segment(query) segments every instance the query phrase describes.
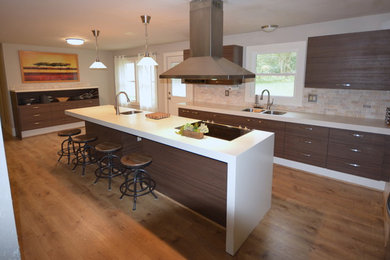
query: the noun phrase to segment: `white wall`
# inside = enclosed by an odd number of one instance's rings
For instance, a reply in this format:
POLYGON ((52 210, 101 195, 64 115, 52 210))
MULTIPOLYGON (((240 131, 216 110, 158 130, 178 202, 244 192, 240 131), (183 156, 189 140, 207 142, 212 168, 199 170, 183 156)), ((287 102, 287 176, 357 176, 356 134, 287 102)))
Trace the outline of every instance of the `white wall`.
POLYGON ((12 203, 11 193, 5 154, 4 147, 3 139, 3 135, 1 129, 1 119, 0 122, 0 206, 0 259, 20 259, 20 254, 15 222, 14 213, 12 203))
MULTIPOLYGON (((101 104, 113 104, 114 102, 115 89, 114 84, 114 65, 112 52, 100 51, 100 60, 109 68, 106 70, 90 70, 89 67, 96 58, 95 50, 89 50, 78 48, 68 47, 70 48, 59 48, 40 46, 3 43, 3 57, 5 68, 5 73, 8 91, 9 96, 9 90, 22 90, 29 89, 33 90, 42 89, 60 89, 66 87, 70 88, 75 87, 95 86, 99 87, 100 101, 101 104), (74 53, 78 55, 80 78, 80 82, 58 83, 22 83, 18 51, 18 50, 64 53, 74 53)), ((12 114, 10 104, 8 113, 12 114)), ((13 127, 13 119, 12 121, 12 125, 3 127, 13 127)))

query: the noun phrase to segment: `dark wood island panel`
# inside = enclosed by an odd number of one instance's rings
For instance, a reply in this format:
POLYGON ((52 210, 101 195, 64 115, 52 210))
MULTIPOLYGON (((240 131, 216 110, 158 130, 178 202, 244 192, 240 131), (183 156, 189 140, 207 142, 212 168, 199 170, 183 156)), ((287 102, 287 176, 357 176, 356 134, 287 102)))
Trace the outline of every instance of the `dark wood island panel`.
POLYGON ((145 139, 138 141, 136 136, 86 121, 86 133, 98 136, 98 142, 108 141, 120 143, 123 147, 118 155, 132 151, 142 151, 151 155, 153 159, 152 163, 147 169, 157 184, 156 189, 162 193, 213 221, 223 226, 226 226, 227 167, 226 163, 202 156, 166 145, 145 139))

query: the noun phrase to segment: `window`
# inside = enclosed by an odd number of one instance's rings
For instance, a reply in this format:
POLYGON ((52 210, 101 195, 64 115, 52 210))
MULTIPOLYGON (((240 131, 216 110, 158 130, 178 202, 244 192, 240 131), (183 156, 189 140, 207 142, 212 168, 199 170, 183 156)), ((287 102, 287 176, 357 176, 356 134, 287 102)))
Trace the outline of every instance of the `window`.
MULTIPOLYGON (((156 110, 157 108, 156 70, 154 66, 137 66, 138 57, 115 56, 115 80, 116 92, 125 91, 128 95, 132 105, 139 105, 141 109, 152 111, 156 110)), ((125 106, 129 105, 124 95, 119 95, 119 103, 121 106, 125 106)))
POLYGON ((275 99, 274 104, 285 105, 290 105, 301 106, 304 81, 304 72, 306 49, 306 42, 295 42, 291 43, 288 43, 247 47, 247 66, 250 70, 255 72, 256 76, 255 80, 250 85, 246 92, 246 101, 249 102, 254 103, 255 94, 260 95, 264 89, 268 89, 271 93, 271 97, 275 99))

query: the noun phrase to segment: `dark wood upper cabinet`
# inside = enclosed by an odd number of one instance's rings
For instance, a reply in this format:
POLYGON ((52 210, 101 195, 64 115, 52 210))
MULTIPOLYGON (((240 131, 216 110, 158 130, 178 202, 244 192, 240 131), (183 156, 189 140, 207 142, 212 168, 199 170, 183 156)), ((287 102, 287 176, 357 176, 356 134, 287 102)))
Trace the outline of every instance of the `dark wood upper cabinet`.
POLYGON ((308 39, 306 69, 305 87, 310 88, 328 88, 351 89, 386 90, 390 90, 390 30, 382 30, 378 31, 374 31, 353 33, 314 37, 308 39))
MULTIPOLYGON (((232 62, 238 64, 236 65, 242 66, 243 58, 243 48, 242 46, 234 45, 225 45, 227 46, 223 46, 223 57, 232 62)), ((215 85, 226 85, 241 84, 243 80, 185 80, 186 83, 191 83, 198 84, 196 83, 215 85)), ((183 58, 184 60, 190 57, 190 51, 191 50, 187 49, 183 51, 183 58)))

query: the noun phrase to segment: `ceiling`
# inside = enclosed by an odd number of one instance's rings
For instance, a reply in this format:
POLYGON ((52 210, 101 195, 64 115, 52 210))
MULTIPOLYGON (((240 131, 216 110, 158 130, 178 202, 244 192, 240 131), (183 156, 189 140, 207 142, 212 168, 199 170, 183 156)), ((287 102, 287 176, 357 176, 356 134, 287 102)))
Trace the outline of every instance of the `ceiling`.
MULTIPOLYGON (((149 44, 158 44, 189 40, 189 0, 68 0, 64 1, 54 0, 0 0, 0 42, 58 47, 68 47, 63 39, 70 37, 84 38, 87 42, 81 48, 94 49, 94 40, 91 30, 95 28, 100 30, 99 43, 100 49, 107 50, 125 49, 144 45, 144 27, 139 16, 146 13, 152 17, 149 27, 149 44)), ((282 27, 313 23, 390 12, 390 0, 283 0, 224 0, 224 35, 258 31, 261 25, 270 24, 277 24, 282 27)))

